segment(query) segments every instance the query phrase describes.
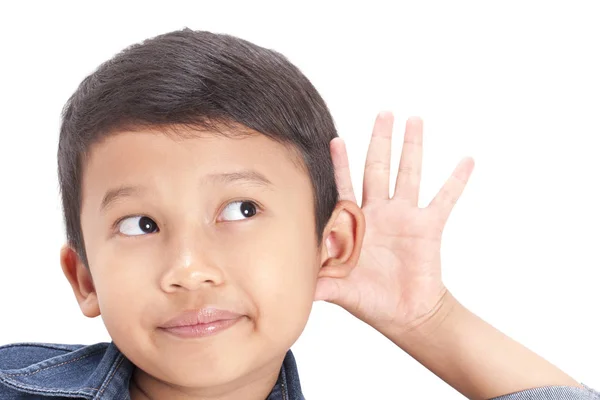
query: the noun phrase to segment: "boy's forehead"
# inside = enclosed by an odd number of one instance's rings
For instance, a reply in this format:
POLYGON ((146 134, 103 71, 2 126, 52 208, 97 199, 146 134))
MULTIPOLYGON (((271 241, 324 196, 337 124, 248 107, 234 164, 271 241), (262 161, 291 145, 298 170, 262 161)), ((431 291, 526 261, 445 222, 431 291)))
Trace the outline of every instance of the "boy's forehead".
MULTIPOLYGON (((179 127, 176 135, 170 130, 166 131, 156 128, 149 129, 120 131, 112 133, 96 144, 91 146, 85 158, 85 166, 101 163, 105 164, 109 161, 119 161, 128 164, 144 161, 144 154, 150 153, 154 156, 162 156, 159 161, 171 159, 192 162, 199 165, 206 164, 210 165, 244 163, 249 161, 259 164, 268 164, 272 162, 290 161, 304 169, 301 154, 290 144, 284 144, 272 139, 267 136, 249 129, 239 132, 216 132, 204 130, 200 131, 192 130, 183 131, 179 127)), ((278 171, 279 167, 272 170, 278 171)))
POLYGON ((192 172, 201 182, 216 181, 220 177, 222 182, 230 181, 240 176, 271 184, 284 187, 299 179, 308 180, 308 174, 299 154, 290 146, 275 141, 260 133, 246 132, 241 135, 225 135, 219 132, 190 132, 186 135, 173 135, 156 129, 115 132, 90 148, 84 163, 82 189, 82 196, 99 196, 98 192, 119 184, 134 184, 138 181, 149 182, 169 178, 170 173, 180 173, 192 172))

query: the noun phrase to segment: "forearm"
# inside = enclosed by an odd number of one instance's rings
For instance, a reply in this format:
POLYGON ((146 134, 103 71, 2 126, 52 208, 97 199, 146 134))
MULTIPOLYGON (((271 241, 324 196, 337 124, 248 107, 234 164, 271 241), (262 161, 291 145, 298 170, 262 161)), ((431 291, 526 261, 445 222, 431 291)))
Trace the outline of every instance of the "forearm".
POLYGON ((577 382, 559 369, 522 345, 502 333, 469 311, 448 293, 439 310, 430 318, 412 330, 404 331, 389 329, 384 334, 395 343, 427 368, 461 393, 470 399, 489 399, 506 394, 543 386, 556 385, 581 387, 577 382))

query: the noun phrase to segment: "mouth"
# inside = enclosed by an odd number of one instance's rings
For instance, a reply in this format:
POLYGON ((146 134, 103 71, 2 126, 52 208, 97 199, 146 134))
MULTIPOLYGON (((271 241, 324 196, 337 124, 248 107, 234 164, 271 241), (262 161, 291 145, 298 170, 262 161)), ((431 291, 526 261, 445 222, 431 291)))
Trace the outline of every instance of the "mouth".
POLYGON ((230 311, 213 308, 205 308, 198 310, 193 310, 185 311, 161 326, 160 329, 172 335, 182 338, 193 338, 210 336, 221 332, 231 327, 239 322, 244 316, 241 314, 230 311))

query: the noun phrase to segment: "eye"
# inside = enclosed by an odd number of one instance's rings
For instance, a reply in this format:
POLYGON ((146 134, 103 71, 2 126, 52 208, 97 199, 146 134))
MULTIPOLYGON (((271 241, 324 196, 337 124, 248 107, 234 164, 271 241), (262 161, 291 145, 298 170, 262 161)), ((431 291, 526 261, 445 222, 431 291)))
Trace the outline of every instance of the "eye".
POLYGON ((125 235, 130 236, 137 236, 149 233, 154 233, 158 230, 158 226, 151 218, 144 216, 134 216, 125 218, 118 224, 119 232, 125 235))
POLYGON ((230 221, 245 219, 249 218, 253 216, 257 213, 257 208, 256 204, 250 201, 234 201, 236 202, 229 203, 223 210, 221 214, 222 219, 230 221))

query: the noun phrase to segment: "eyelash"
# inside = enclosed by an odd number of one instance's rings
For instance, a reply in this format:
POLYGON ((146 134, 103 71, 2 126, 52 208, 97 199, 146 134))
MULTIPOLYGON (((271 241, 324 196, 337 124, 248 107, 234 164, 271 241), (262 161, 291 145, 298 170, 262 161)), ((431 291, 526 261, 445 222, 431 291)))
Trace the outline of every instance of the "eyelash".
MULTIPOLYGON (((226 207, 233 203, 237 202, 241 202, 243 203, 247 202, 251 203, 255 206, 257 210, 257 214, 261 213, 264 210, 261 204, 253 200, 247 199, 238 199, 227 202, 224 207, 220 208, 218 215, 220 215, 226 207)), ((114 231, 118 230, 120 224, 125 220, 129 218, 136 217, 141 217, 146 216, 151 219, 154 220, 151 216, 144 214, 130 214, 125 216, 124 216, 115 221, 112 225, 112 230, 114 231)), ((236 222, 238 221, 223 221, 220 223, 236 222)), ((253 219, 254 217, 246 218, 248 219, 253 219)), ((143 236, 142 234, 138 236, 143 236)))

